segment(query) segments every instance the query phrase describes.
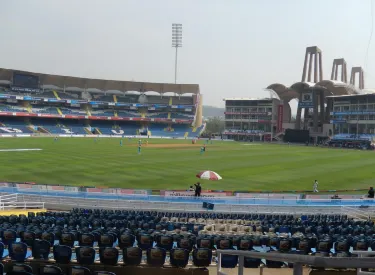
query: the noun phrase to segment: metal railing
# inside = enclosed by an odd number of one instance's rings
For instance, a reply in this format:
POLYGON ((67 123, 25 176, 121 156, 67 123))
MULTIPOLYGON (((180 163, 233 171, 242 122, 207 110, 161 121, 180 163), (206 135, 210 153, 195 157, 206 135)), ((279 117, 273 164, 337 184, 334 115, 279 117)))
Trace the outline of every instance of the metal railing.
MULTIPOLYGON (((375 256, 375 252, 373 251, 353 251, 353 254, 357 254, 359 258, 363 258, 368 257, 375 256)), ((357 275, 374 275, 375 273, 375 272, 363 271, 361 267, 357 268, 357 275)), ((369 258, 372 259, 374 262, 374 258, 369 258)), ((374 264, 373 269, 375 265, 375 264, 374 264)))
POLYGON ((23 197, 16 193, 12 193, 14 194, 9 194, 1 195, 0 198, 0 210, 19 209, 44 209, 45 205, 45 203, 41 201, 25 201, 23 197))
POLYGON ((301 206, 314 207, 330 207, 353 206, 375 206, 375 199, 369 199, 305 199, 284 197, 247 198, 231 196, 215 197, 206 197, 196 198, 192 196, 165 196, 157 195, 135 194, 127 194, 119 195, 119 194, 103 193, 74 192, 50 190, 43 190, 30 188, 24 189, 19 189, 15 187, 0 187, 0 192, 7 193, 14 193, 46 196, 50 197, 52 196, 76 198, 87 199, 126 200, 171 203, 190 203, 194 204, 201 203, 204 201, 208 201, 215 204, 232 205, 240 205, 244 206, 248 205, 257 206, 293 206, 297 207, 301 206))
POLYGON ((342 214, 346 215, 350 218, 361 221, 365 221, 374 218, 374 210, 371 206, 371 208, 365 207, 366 208, 356 207, 342 206, 342 214))
MULTIPOLYGON (((247 257, 258 259, 266 259, 266 260, 282 262, 293 263, 293 275, 303 275, 303 265, 312 266, 318 268, 329 268, 346 269, 348 268, 357 269, 357 274, 364 275, 374 275, 374 273, 361 271, 362 268, 374 268, 374 258, 357 257, 359 258, 351 257, 324 257, 305 255, 301 255, 282 253, 268 253, 244 251, 232 250, 217 250, 217 255, 218 259, 217 270, 217 275, 227 275, 221 268, 222 255, 235 255, 239 257, 238 271, 238 275, 244 275, 244 259, 247 257)), ((375 252, 364 252, 363 255, 375 255, 375 252)), ((361 254, 361 251, 353 251, 354 254, 361 254)))

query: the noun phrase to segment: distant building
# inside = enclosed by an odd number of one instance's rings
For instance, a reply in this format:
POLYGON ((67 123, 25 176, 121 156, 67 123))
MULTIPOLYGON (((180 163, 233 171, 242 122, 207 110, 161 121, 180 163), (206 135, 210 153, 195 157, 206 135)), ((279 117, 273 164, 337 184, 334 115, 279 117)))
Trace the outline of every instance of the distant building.
POLYGON ((225 98, 225 129, 224 134, 225 138, 237 140, 252 140, 256 141, 265 140, 270 140, 273 136, 282 131, 283 115, 283 102, 276 98, 264 98, 260 99, 244 98, 225 98))

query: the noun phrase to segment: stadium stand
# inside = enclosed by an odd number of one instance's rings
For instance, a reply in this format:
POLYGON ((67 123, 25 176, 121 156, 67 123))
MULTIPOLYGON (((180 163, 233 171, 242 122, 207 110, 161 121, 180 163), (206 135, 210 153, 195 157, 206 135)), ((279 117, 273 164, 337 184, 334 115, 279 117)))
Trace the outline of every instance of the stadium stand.
MULTIPOLYGON (((299 255, 342 257, 354 257, 352 251, 370 251, 375 249, 374 226, 372 221, 356 221, 344 215, 303 215, 299 216, 274 214, 226 214, 211 212, 170 212, 92 209, 74 209, 69 212, 50 212, 6 217, 1 216, 0 228, 2 241, 0 245, 0 256, 4 259, 10 259, 16 264, 28 261, 24 268, 29 270, 33 263, 44 261, 49 264, 56 263, 61 268, 70 268, 77 265, 96 270, 104 265, 106 271, 113 267, 126 265, 159 267, 166 266, 183 268, 187 266, 204 267, 217 263, 216 250, 249 251, 268 253, 283 253, 299 255)), ((269 268, 288 267, 288 263, 245 258, 244 268, 257 268, 263 265, 269 268)), ((238 257, 228 256, 222 257, 221 266, 225 268, 235 268, 238 263, 238 257)))
POLYGON ((98 134, 109 133, 117 135, 127 132, 131 135, 147 135, 148 127, 158 136, 185 138, 189 136, 198 136, 200 132, 196 130, 202 125, 202 104, 199 86, 195 84, 184 84, 148 83, 91 79, 80 78, 24 72, 29 78, 35 80, 30 88, 21 82, 13 83, 20 76, 20 72, 6 69, 0 69, 1 82, 8 83, 6 87, 0 87, 0 116, 9 120, 6 125, 19 127, 12 133, 59 134, 98 134), (78 120, 77 125, 68 125, 73 119, 78 120), (99 127, 90 127, 89 124, 97 124, 99 127), (18 124, 13 124, 11 120, 17 120, 18 124), (97 122, 104 120, 111 122, 105 123, 97 122), (65 125, 65 128, 58 125, 65 125))

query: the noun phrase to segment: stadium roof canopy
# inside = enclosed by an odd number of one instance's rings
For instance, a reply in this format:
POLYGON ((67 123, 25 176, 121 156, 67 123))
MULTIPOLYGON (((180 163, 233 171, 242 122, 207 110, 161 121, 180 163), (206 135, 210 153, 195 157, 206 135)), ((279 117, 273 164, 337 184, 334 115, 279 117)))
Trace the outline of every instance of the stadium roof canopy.
POLYGON ((271 89, 275 91, 280 98, 280 99, 285 101, 289 101, 296 98, 298 99, 300 94, 300 90, 311 89, 315 89, 324 88, 326 96, 335 95, 350 95, 361 94, 361 91, 354 86, 340 81, 330 80, 324 80, 317 83, 305 82, 297 82, 289 87, 279 83, 275 83, 268 86, 267 89, 271 89))
POLYGON ((160 83, 140 82, 128 81, 110 80, 86 78, 74 77, 30 72, 0 68, 0 81, 7 81, 11 83, 14 72, 33 75, 39 77, 40 86, 54 86, 62 88, 97 89, 103 91, 123 91, 121 92, 134 91, 143 92, 152 91, 160 93, 169 93, 184 94, 188 93, 193 94, 200 94, 199 84, 180 84, 160 83))

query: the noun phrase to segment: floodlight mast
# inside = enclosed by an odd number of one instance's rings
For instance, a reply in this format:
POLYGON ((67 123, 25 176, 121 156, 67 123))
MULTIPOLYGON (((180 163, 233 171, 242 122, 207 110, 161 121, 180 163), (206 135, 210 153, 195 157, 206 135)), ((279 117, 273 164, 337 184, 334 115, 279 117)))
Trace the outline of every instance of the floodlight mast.
POLYGON ((172 25, 172 47, 176 48, 175 49, 175 75, 174 79, 175 81, 175 85, 177 82, 177 66, 178 48, 181 47, 182 47, 182 24, 174 23, 172 25))

